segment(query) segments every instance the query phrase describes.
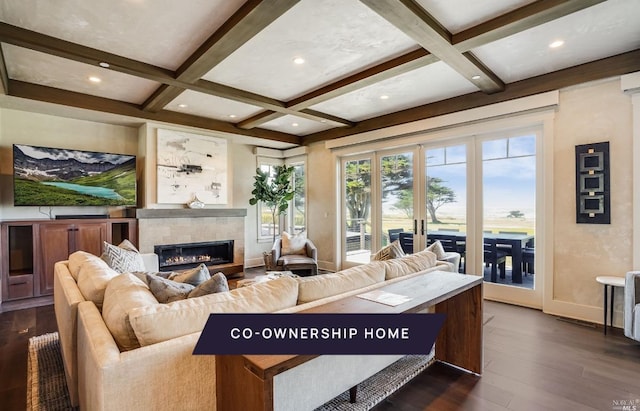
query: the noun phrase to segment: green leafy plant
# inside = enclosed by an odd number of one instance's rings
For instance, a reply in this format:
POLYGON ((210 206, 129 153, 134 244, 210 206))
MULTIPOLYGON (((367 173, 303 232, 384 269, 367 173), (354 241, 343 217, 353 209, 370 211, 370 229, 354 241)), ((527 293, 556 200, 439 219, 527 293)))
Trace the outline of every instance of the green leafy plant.
MULTIPOLYGON (((272 166, 271 173, 263 171, 260 168, 256 169, 256 176, 254 176, 254 190, 250 193, 254 196, 249 200, 250 205, 255 205, 260 201, 269 209, 272 215, 274 227, 276 223, 276 217, 282 214, 287 210, 289 203, 294 198, 294 190, 292 182, 292 176, 294 172, 294 167, 289 167, 285 165, 272 166)), ((274 228, 273 237, 275 243, 276 232, 274 228)))

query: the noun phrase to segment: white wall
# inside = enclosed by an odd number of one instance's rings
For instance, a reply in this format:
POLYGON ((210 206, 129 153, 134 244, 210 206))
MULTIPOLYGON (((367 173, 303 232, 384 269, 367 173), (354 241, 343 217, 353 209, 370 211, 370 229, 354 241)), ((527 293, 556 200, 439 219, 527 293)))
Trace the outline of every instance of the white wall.
MULTIPOLYGON (((633 186, 632 171, 632 112, 631 97, 621 91, 619 77, 569 88, 561 91, 559 109, 555 120, 554 169, 554 264, 553 283, 554 300, 566 304, 556 304, 552 311, 561 314, 565 312, 577 312, 583 319, 602 322, 603 293, 602 286, 595 281, 595 277, 603 275, 622 276, 632 268, 632 232, 633 224, 632 201, 633 186), (601 142, 610 141, 610 168, 611 224, 576 224, 575 203, 575 145, 601 142)), ((618 290, 615 324, 622 326, 622 291, 618 290)))

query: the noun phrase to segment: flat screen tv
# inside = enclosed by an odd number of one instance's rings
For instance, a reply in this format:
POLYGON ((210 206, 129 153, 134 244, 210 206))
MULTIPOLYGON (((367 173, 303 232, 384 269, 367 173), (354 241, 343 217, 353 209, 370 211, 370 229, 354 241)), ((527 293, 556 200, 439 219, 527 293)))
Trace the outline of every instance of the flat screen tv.
POLYGON ((136 206, 136 156, 128 155, 53 148, 13 144, 14 195, 14 206, 136 206))

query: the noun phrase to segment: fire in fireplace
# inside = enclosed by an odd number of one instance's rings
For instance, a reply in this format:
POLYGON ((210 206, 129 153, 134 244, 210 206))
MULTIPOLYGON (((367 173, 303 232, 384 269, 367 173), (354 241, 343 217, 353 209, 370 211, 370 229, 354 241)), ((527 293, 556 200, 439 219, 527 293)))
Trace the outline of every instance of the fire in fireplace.
POLYGON ((154 252, 158 255, 160 268, 164 269, 168 268, 172 269, 183 269, 197 266, 202 263, 209 266, 232 263, 234 255, 234 240, 219 241, 191 243, 162 245, 158 245, 154 246, 154 252))

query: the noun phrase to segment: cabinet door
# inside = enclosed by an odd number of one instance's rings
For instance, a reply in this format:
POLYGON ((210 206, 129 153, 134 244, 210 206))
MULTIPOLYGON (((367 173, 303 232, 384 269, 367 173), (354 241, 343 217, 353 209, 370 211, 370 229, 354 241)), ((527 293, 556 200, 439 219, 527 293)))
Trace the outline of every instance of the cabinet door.
POLYGON ((39 283, 36 287, 36 295, 45 295, 53 293, 53 268, 55 263, 59 261, 67 260, 69 255, 72 251, 72 241, 73 225, 51 224, 41 224, 39 229, 40 239, 40 244, 39 249, 41 257, 41 261, 39 273, 39 283))
POLYGON ((103 248, 103 242, 107 240, 107 223, 83 223, 81 224, 75 224, 73 232, 73 247, 72 252, 80 250, 99 256, 102 254, 103 248))

